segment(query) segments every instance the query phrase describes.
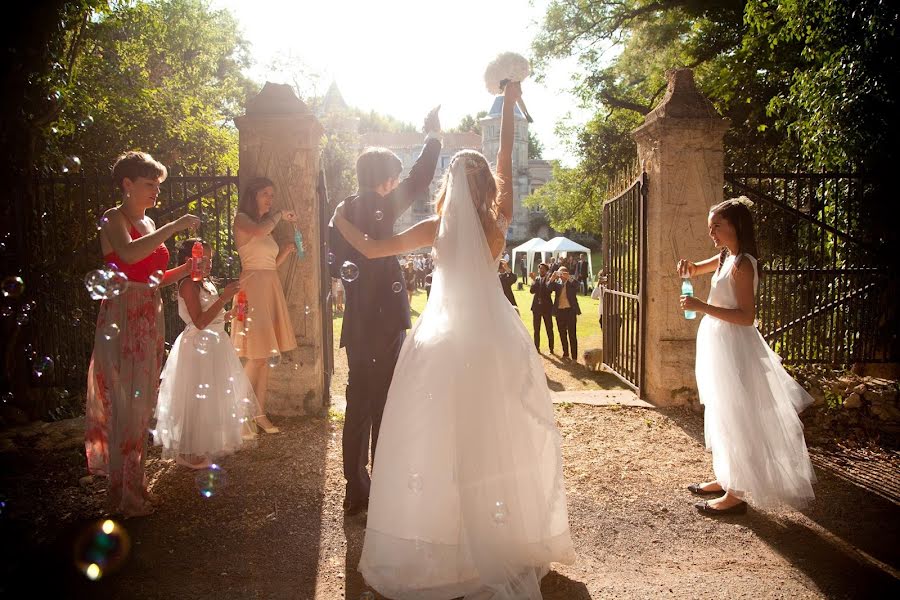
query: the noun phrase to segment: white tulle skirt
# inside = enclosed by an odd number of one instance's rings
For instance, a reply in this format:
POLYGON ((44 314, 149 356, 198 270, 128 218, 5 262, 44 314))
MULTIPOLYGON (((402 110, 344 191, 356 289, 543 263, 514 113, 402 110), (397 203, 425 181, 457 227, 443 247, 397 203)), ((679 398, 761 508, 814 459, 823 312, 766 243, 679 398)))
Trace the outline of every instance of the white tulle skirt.
POLYGON ((700 324, 697 339, 696 375, 700 401, 705 407, 705 441, 712 454, 714 472, 718 483, 758 508, 772 508, 784 505, 802 509, 814 496, 812 485, 817 480, 808 454, 799 414, 813 399, 784 369, 778 356, 773 352, 755 327, 734 325, 706 315, 700 324))
POLYGON ((204 456, 218 458, 238 450, 242 444, 242 431, 246 430, 248 420, 258 414, 255 394, 226 332, 219 326, 200 331, 190 325, 174 343, 161 375, 161 382, 156 412, 155 443, 163 446, 163 457, 173 458, 179 454, 204 456))
POLYGON ((402 347, 388 396, 374 464, 366 533, 359 568, 369 585, 391 599, 447 599, 461 596, 496 599, 540 598, 540 579, 547 573, 551 562, 571 563, 576 559, 569 531, 562 468, 560 438, 542 364, 518 315, 496 286, 467 306, 464 294, 445 294, 443 277, 437 275, 430 301, 402 347))

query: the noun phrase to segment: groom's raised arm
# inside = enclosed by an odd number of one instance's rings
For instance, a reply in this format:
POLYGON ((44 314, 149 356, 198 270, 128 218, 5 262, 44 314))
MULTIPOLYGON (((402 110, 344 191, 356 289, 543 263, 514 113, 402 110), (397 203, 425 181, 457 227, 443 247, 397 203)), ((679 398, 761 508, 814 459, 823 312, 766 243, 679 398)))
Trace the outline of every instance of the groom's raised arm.
POLYGON ((426 117, 424 129, 426 133, 425 144, 422 151, 410 170, 409 174, 387 198, 391 207, 393 218, 398 218, 417 199, 428 193, 430 183, 433 179, 441 149, 440 132, 440 125, 436 108, 426 117))

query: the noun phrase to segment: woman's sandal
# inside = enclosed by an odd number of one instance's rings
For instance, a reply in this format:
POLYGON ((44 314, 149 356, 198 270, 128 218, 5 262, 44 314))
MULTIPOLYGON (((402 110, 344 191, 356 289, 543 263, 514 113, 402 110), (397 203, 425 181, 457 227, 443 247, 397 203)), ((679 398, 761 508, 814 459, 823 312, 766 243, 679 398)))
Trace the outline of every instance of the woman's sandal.
POLYGON ((710 506, 708 501, 696 502, 695 507, 700 513, 711 516, 726 515, 742 515, 747 513, 747 502, 741 501, 740 503, 725 509, 718 509, 710 506))
POLYGON ((253 418, 257 426, 261 429, 267 434, 276 434, 282 432, 279 428, 271 424, 271 421, 269 427, 267 427, 261 423, 260 423, 259 419, 264 418, 268 419, 266 415, 259 415, 253 418))
POLYGON ((727 491, 723 489, 713 490, 706 490, 702 489, 702 483, 694 483, 687 486, 687 489, 692 493, 696 495, 704 495, 723 494, 727 491))

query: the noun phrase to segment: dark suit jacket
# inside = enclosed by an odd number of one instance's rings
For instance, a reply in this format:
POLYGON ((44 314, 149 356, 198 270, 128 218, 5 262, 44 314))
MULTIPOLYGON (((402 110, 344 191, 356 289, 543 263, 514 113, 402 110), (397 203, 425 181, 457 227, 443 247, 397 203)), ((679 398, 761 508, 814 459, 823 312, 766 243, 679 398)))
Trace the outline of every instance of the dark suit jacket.
POLYGON ((552 313, 553 309, 553 304, 552 291, 548 284, 549 273, 546 278, 540 276, 536 277, 531 286, 530 291, 534 296, 531 307, 532 312, 547 313, 552 313))
POLYGON ((587 261, 580 261, 576 263, 575 273, 576 279, 584 279, 587 275, 587 261))
MULTIPOLYGON (((571 278, 565 287, 566 294, 570 307, 574 310, 576 315, 580 315, 581 312, 577 297, 578 283, 571 278)), ((555 295, 553 307, 554 312, 558 311, 563 285, 563 281, 559 280, 550 284, 550 288, 556 293, 555 295)))
POLYGON ((511 272, 507 272, 503 273, 499 273, 499 280, 505 296, 513 306, 517 306, 517 304, 512 290, 512 286, 517 280, 517 276, 511 272))
MULTIPOLYGON (((411 327, 409 302, 407 294, 393 292, 393 282, 406 282, 395 256, 367 259, 346 241, 332 223, 329 228, 330 250, 335 256, 331 266, 332 276, 340 277, 340 267, 346 260, 355 263, 359 269, 359 277, 351 282, 344 281, 345 295, 345 311, 340 346, 377 343, 385 337, 411 327)), ((364 233, 375 239, 392 238, 395 220, 418 198, 426 197, 434 175, 441 148, 440 141, 428 140, 408 175, 393 192, 383 197, 373 191, 364 191, 345 200, 345 216, 364 233), (375 218, 380 210, 382 218, 375 218)))

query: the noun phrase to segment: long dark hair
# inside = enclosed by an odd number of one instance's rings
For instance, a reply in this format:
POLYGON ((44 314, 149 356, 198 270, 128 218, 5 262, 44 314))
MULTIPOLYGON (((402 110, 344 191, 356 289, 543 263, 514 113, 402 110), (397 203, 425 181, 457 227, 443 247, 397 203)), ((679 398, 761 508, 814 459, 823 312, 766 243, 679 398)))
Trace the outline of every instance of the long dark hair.
MULTIPOLYGON (((755 267, 758 281, 762 279, 762 271, 759 263, 760 257, 755 235, 755 229, 752 216, 749 207, 754 204, 745 196, 728 199, 710 208, 710 214, 717 215, 729 222, 735 228, 740 254, 747 254, 755 258, 757 263, 755 267)), ((728 248, 724 247, 720 253, 717 274, 722 267, 729 254, 728 248)))
POLYGON ((274 184, 270 179, 263 177, 257 177, 252 180, 248 184, 241 195, 238 206, 238 212, 242 212, 250 216, 253 220, 258 222, 261 218, 258 207, 257 200, 257 194, 262 190, 268 187, 276 188, 274 184))

